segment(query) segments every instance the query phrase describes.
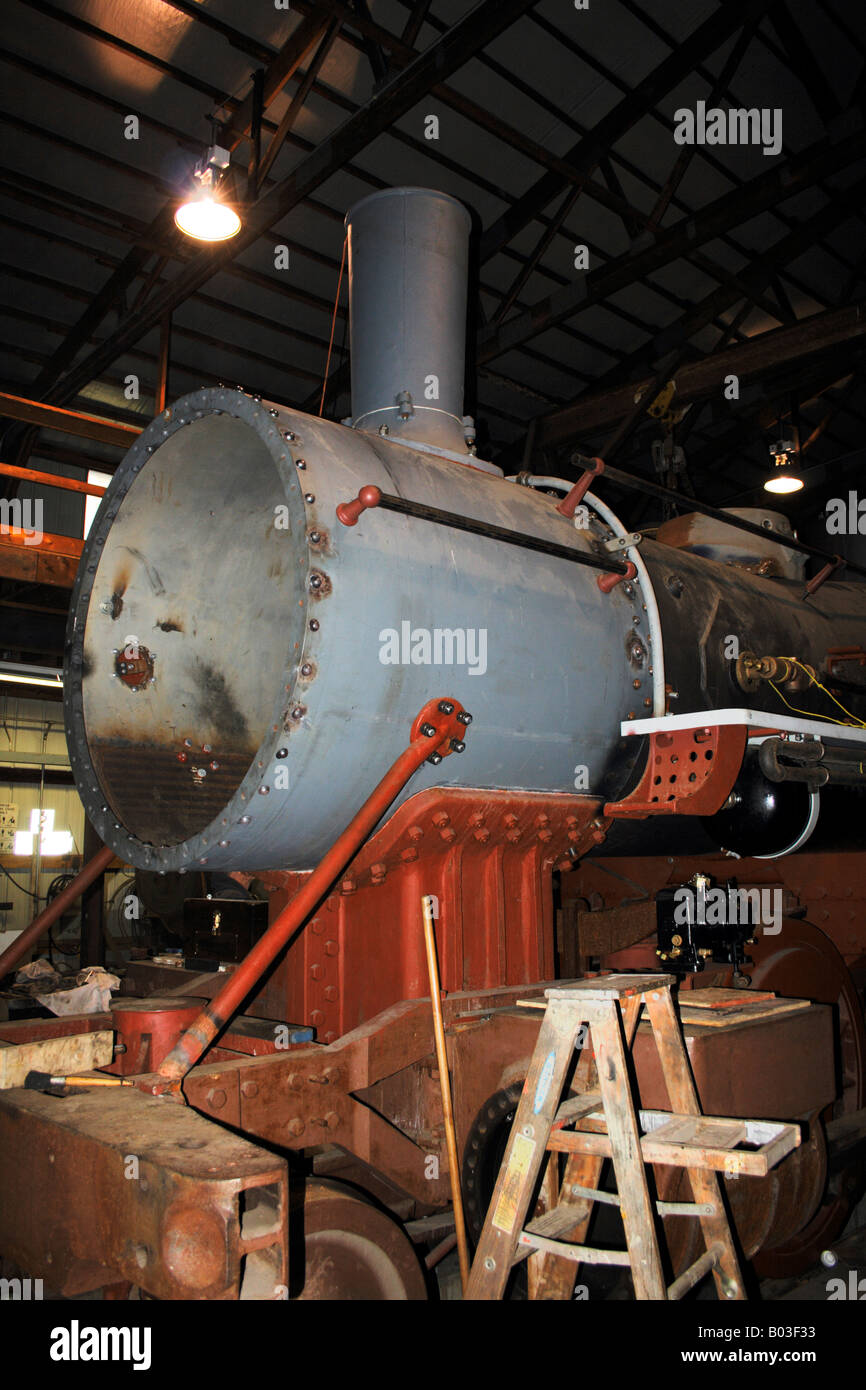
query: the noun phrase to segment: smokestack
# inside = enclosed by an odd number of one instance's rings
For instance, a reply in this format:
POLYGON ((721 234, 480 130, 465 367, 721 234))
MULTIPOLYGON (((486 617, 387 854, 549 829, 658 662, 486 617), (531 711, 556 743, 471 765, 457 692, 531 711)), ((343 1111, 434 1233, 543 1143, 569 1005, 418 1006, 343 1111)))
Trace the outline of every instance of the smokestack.
POLYGON ((421 188, 393 188, 374 193, 354 206, 347 214, 351 344, 352 425, 361 430, 384 433, 467 456, 467 433, 463 415, 468 255, 470 216, 462 204, 444 193, 421 188))

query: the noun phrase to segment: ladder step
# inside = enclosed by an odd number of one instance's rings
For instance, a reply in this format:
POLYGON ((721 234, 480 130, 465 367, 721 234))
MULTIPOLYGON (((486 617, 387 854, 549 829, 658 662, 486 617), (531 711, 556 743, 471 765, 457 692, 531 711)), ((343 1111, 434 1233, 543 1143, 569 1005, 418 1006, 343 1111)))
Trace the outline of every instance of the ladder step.
POLYGON ((707 1274, 712 1268, 716 1267, 723 1252, 723 1248, 720 1242, 714 1242, 692 1265, 669 1286, 667 1290, 668 1301, 677 1301, 707 1274))
POLYGON ((593 1110, 600 1108, 602 1103, 600 1091, 594 1090, 579 1095, 571 1096, 559 1105, 552 1126, 557 1127, 583 1117, 593 1110))
POLYGON ((527 1253, 534 1251, 561 1257, 575 1263, 630 1267, 631 1263, 628 1253, 624 1251, 606 1250, 553 1240, 534 1234, 528 1230, 521 1231, 517 1245, 527 1248, 527 1253))
POLYGON ((580 980, 566 987, 555 987, 544 991, 548 1001, 601 1002, 617 1002, 638 995, 669 990, 676 977, 665 974, 640 975, 635 974, 620 974, 580 980))
POLYGON ((525 1233, 533 1236, 537 1235, 547 1238, 557 1238, 576 1225, 584 1218, 585 1214, 582 1201, 578 1206, 562 1203, 528 1223, 525 1229, 525 1233))
POLYGON ((747 1128, 744 1121, 736 1119, 676 1115, 663 1125, 653 1131, 653 1139, 657 1142, 661 1141, 697 1148, 703 1147, 733 1149, 746 1138, 747 1128))
MULTIPOLYGON (((689 1115, 672 1115, 668 1112, 640 1111, 640 1124, 645 1131, 640 1141, 644 1162, 689 1168, 704 1168, 723 1172, 765 1176, 780 1159, 800 1144, 800 1128, 793 1124, 689 1115), (706 1142, 711 1136, 724 1136, 724 1142, 706 1142), (756 1146, 749 1149, 739 1149, 736 1145, 743 1142, 756 1146)), ((613 1155, 608 1133, 557 1130, 550 1134, 547 1144, 548 1150, 609 1158, 613 1155)))
MULTIPOLYGON (((678 1216, 697 1217, 716 1215, 716 1207, 710 1203, 680 1202, 670 1202, 656 1199, 655 1207, 661 1216, 678 1216)), ((582 1198, 591 1202, 621 1206, 621 1200, 618 1194, 597 1189, 583 1187, 573 1183, 569 1190, 572 1197, 582 1198)), ((534 1222, 527 1228, 532 1229, 534 1222)))

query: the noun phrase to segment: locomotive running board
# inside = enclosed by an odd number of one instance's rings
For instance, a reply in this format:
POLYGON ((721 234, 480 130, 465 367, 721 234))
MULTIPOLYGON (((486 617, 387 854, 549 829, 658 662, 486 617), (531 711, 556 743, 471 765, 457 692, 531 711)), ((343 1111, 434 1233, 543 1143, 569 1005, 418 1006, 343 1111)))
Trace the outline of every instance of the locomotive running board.
POLYGON ((744 708, 723 708, 653 717, 621 722, 621 735, 628 736, 742 725, 754 731, 802 734, 830 742, 866 743, 866 728, 832 723, 818 719, 808 719, 744 708))

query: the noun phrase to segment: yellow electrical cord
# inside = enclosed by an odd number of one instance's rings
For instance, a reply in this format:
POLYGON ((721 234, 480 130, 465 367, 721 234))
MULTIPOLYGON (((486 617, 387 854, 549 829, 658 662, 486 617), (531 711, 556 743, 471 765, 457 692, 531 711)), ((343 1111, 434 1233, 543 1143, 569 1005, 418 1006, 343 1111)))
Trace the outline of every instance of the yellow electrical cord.
POLYGON ((767 681, 786 706, 793 712, 812 718, 842 726, 866 728, 866 721, 859 719, 846 708, 800 661, 792 657, 788 659, 810 677, 810 682, 815 685, 837 705, 849 718, 843 721, 824 715, 817 715, 813 712, 800 709, 791 705, 772 680, 767 681))

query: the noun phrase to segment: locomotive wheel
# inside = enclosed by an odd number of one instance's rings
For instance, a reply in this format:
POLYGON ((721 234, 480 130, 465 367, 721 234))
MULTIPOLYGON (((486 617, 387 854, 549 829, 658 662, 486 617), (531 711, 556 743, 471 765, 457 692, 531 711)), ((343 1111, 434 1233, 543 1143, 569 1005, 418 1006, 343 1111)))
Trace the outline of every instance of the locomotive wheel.
MULTIPOLYGON (((860 1109, 866 1101, 866 1033, 860 999, 845 962, 830 939, 810 922, 786 918, 779 936, 760 936, 750 950, 755 966, 748 967, 753 987, 832 1006, 835 1014, 840 1097, 822 1113, 825 1122, 860 1109)), ((841 1175, 836 1191, 827 1193, 802 1231, 761 1249, 753 1261, 757 1272, 764 1277, 785 1277, 802 1272, 816 1262, 821 1252, 839 1235, 863 1189, 863 1165, 854 1163, 841 1175)), ((823 1134, 813 1136, 815 1144, 823 1152, 823 1134)))
POLYGON ((466 1224, 472 1243, 477 1245, 501 1165, 517 1106, 523 1087, 522 1081, 496 1093, 482 1105, 468 1134, 464 1150, 461 1178, 466 1224))
POLYGON ((412 1244, 398 1223, 364 1196, 334 1181, 315 1179, 306 1184, 302 1206, 290 1215, 290 1296, 299 1301, 415 1301, 427 1299, 425 1278, 412 1244))

